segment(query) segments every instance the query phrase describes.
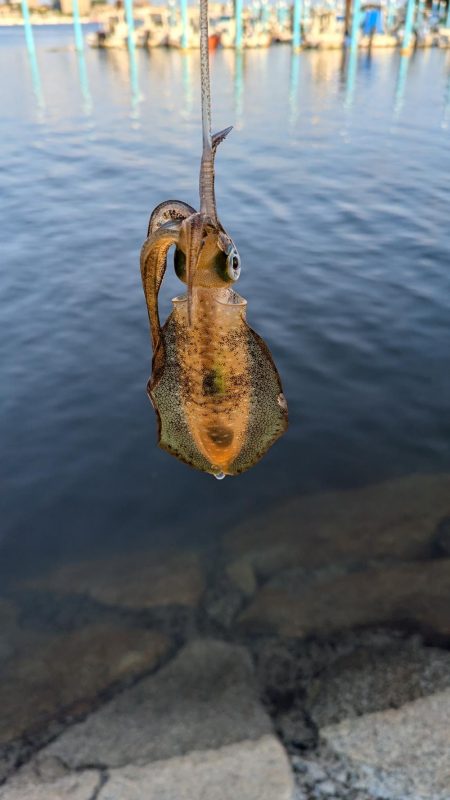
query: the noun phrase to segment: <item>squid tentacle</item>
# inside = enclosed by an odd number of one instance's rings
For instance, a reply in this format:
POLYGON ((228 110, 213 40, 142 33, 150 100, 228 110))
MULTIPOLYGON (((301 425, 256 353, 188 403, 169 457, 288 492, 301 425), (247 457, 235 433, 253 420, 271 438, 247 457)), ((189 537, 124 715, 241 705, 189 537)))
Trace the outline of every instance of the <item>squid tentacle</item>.
POLYGON ((146 300, 150 323, 153 351, 155 352, 161 336, 161 329, 158 305, 158 296, 167 265, 167 255, 171 246, 178 243, 180 228, 182 223, 178 221, 172 221, 157 228, 147 239, 142 247, 140 261, 142 281, 146 300))

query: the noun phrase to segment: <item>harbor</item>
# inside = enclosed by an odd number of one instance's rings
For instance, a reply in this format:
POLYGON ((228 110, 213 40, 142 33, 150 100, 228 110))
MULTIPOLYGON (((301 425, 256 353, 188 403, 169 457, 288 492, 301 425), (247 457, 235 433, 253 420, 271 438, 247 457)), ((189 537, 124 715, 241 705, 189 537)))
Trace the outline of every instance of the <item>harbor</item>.
MULTIPOLYGON (((301 49, 398 48, 403 55, 408 55, 417 47, 450 48, 450 2, 443 0, 426 3, 422 0, 362 2, 358 0, 315 2, 311 0, 295 0, 292 5, 286 0, 271 3, 267 0, 256 0, 246 5, 240 0, 233 3, 218 3, 210 5, 210 48, 264 48, 277 44, 290 44, 297 52, 301 49)), ((27 42, 31 42, 33 25, 73 22, 76 48, 81 49, 85 44, 95 48, 152 48, 168 47, 184 50, 199 48, 199 22, 198 9, 186 0, 171 0, 165 5, 154 5, 132 0, 119 0, 113 5, 91 5, 90 0, 64 0, 58 16, 47 6, 29 6, 29 0, 22 0, 20 7, 3 5, 0 25, 24 24, 27 42), (95 23, 95 30, 83 35, 82 24, 95 23)))

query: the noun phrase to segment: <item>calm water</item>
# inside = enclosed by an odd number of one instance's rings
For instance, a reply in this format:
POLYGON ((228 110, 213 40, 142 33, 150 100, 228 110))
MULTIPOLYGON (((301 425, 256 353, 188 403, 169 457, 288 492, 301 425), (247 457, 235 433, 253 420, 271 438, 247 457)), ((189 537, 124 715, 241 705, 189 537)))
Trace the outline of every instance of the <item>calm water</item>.
MULTIPOLYGON (((236 127, 217 157, 217 188, 220 217, 238 245, 244 263, 238 291, 248 299, 248 321, 267 340, 279 368, 290 409, 290 430, 253 471, 220 483, 175 461, 156 447, 155 417, 144 391, 150 368, 150 342, 138 260, 149 214, 157 203, 172 196, 196 205, 200 136, 197 53, 139 52, 131 65, 127 53, 87 51, 83 60, 71 49, 71 28, 36 30, 38 72, 31 67, 20 30, 0 30, 2 194, 1 340, 1 565, 8 577, 60 558, 147 543, 208 540, 234 521, 295 495, 328 488, 354 486, 397 475, 449 470, 450 303, 448 174, 450 165, 450 58, 443 50, 418 53, 409 62, 390 52, 361 55, 356 65, 343 64, 341 53, 305 53, 293 58, 288 46, 238 56, 224 50, 213 55, 214 128, 236 127)), ((164 292, 165 309, 180 286, 171 274, 164 292)))

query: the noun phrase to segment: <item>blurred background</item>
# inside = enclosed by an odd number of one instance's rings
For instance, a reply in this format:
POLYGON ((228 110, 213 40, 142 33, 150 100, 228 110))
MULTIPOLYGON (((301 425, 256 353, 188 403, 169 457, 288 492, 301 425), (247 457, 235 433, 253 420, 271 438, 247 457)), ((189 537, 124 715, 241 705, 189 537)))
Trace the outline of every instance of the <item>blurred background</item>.
MULTIPOLYGON (((248 322, 267 342, 278 368, 289 407, 290 429, 252 471, 219 482, 178 462, 156 447, 156 420, 145 390, 152 363, 147 314, 140 278, 139 255, 152 209, 172 197, 196 206, 201 137, 197 8, 182 3, 113 5, 63 1, 59 8, 24 2, 0 6, 2 271, 0 279, 1 441, 0 618, 3 622, 5 717, 1 737, 5 776, 29 753, 49 740, 49 725, 98 706, 130 673, 109 674, 123 648, 141 653, 132 680, 198 634, 245 642, 259 665, 268 635, 285 644, 333 635, 340 646, 353 631, 381 625, 403 636, 424 636, 426 647, 447 649, 450 632, 450 482, 450 292, 448 214, 450 83, 450 22, 446 3, 322 4, 312 2, 211 5, 210 50, 213 130, 235 126, 217 156, 216 191, 220 219, 238 246, 243 264, 238 290, 248 301, 248 322), (92 641, 101 642, 94 685, 80 690, 61 665, 70 651, 76 664, 91 651, 92 641), (149 661, 136 642, 151 630, 164 637, 149 661), (332 598, 319 612, 314 582, 319 596, 332 598), (372 596, 354 612, 369 583, 372 596)), ((181 287, 171 267, 162 290, 164 313, 181 287)), ((270 695, 269 713, 278 716, 277 699, 270 695)), ((327 649, 317 670, 330 667, 327 649)))

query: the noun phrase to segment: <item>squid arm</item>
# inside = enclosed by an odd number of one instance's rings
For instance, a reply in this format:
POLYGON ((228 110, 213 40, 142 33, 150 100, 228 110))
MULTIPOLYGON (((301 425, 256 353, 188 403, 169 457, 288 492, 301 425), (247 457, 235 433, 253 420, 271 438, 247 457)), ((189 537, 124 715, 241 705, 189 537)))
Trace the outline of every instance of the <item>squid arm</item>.
POLYGON ((142 247, 140 261, 142 281, 147 305, 150 323, 153 352, 155 352, 160 339, 161 331, 158 304, 158 297, 161 285, 166 269, 168 252, 171 246, 178 243, 181 221, 167 223, 156 229, 147 239, 142 247))

